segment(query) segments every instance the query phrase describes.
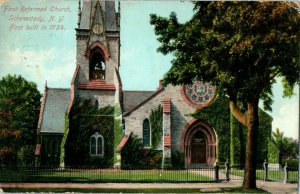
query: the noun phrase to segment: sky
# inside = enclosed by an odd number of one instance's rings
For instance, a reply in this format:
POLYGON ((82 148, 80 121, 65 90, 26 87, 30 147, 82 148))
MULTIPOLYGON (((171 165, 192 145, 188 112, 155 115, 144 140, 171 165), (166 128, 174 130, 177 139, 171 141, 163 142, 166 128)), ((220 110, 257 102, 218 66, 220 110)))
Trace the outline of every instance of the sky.
MULTIPOLYGON (((37 83, 38 88, 43 94, 45 82, 47 80, 48 87, 69 88, 76 64, 76 44, 75 29, 77 26, 77 20, 78 0, 0 0, 0 78, 9 74, 20 74, 28 80, 37 83), (26 22, 19 19, 23 17, 36 17, 37 21, 26 22), (46 11, 31 11, 27 8, 44 8, 47 7, 46 11)), ((121 62, 120 71, 124 90, 156 90, 159 81, 171 66, 172 55, 163 55, 155 50, 160 46, 154 31, 153 26, 150 25, 150 14, 154 13, 160 16, 168 17, 173 10, 176 13, 180 22, 184 22, 190 19, 193 14, 193 6, 191 2, 185 1, 146 1, 121 1, 121 62)), ((272 127, 274 131, 278 127, 286 136, 298 139, 299 117, 299 87, 294 88, 296 95, 291 98, 282 98, 282 89, 279 78, 273 88, 274 96, 273 112, 268 112, 273 118, 272 127)))

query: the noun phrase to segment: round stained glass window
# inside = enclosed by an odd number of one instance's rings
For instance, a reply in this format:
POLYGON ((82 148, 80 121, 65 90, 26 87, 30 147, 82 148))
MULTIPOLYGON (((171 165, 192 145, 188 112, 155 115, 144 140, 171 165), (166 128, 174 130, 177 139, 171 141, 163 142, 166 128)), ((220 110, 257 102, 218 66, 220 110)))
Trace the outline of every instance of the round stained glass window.
POLYGON ((190 101, 195 105, 206 105, 214 98, 215 92, 216 87, 214 86, 209 83, 205 83, 201 81, 194 81, 193 83, 188 85, 184 85, 184 91, 185 95, 188 99, 190 101))

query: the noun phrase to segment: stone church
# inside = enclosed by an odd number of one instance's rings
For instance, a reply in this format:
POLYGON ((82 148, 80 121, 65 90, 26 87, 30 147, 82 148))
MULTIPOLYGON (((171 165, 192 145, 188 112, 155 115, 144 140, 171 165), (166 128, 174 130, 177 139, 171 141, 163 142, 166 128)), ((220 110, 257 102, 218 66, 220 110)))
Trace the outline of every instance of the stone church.
MULTIPOLYGON (((62 139, 66 132, 65 122, 71 110, 75 100, 79 98, 90 100, 92 106, 99 108, 109 106, 113 107, 120 106, 121 114, 114 117, 121 118, 122 136, 113 151, 118 155, 126 144, 129 138, 134 135, 140 139, 145 149, 151 148, 151 130, 149 116, 152 110, 160 105, 163 107, 162 125, 163 136, 157 149, 162 151, 163 158, 171 158, 173 151, 182 153, 185 166, 196 164, 214 165, 218 160, 224 162, 225 158, 218 157, 225 150, 220 147, 223 141, 229 149, 231 141, 236 141, 229 134, 234 131, 228 127, 226 138, 222 138, 215 126, 207 120, 190 116, 196 109, 200 110, 213 105, 218 98, 216 94, 216 88, 210 84, 198 81, 188 85, 174 86, 170 85, 164 86, 160 80, 156 91, 122 91, 122 78, 119 72, 121 62, 120 58, 120 3, 117 7, 113 1, 79 1, 78 10, 78 26, 76 30, 76 38, 77 48, 76 61, 77 65, 73 75, 70 89, 54 88, 45 87, 37 129, 38 137, 38 143, 36 147, 35 155, 41 158, 42 165, 50 161, 61 161, 62 139)), ((106 158, 105 151, 108 145, 104 136, 100 130, 90 134, 88 139, 89 157, 106 158)), ((118 157, 113 163, 118 163, 122 158, 118 157)), ((232 150, 227 153, 229 159, 231 154, 232 150)))

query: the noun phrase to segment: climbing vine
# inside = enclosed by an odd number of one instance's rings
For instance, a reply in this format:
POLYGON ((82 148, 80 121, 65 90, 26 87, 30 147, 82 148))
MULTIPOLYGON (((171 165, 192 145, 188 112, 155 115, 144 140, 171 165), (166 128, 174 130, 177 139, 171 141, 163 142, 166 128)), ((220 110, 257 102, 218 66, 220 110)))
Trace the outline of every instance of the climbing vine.
POLYGON ((113 166, 114 160, 114 140, 115 136, 114 129, 114 107, 107 106, 99 109, 91 105, 90 100, 83 100, 77 99, 74 103, 70 112, 69 119, 69 134, 64 134, 68 137, 65 137, 65 149, 64 153, 65 153, 64 161, 66 165, 77 165, 102 166, 113 166), (90 156, 90 137, 97 132, 97 133, 102 135, 104 139, 104 157, 96 156, 90 156))
POLYGON ((156 109, 152 109, 149 118, 150 122, 151 134, 151 138, 152 148, 156 150, 160 143, 161 144, 163 133, 162 129, 163 119, 163 109, 161 105, 159 105, 156 109))

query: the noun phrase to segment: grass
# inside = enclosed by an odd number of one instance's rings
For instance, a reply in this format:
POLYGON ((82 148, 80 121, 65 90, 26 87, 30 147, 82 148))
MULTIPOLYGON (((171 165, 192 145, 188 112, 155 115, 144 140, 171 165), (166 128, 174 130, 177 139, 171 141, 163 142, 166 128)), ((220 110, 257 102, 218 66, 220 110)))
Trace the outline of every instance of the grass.
MULTIPOLYGON (((268 173, 268 179, 271 181, 283 182, 284 178, 284 171, 282 170, 269 170, 268 173)), ((298 182, 298 171, 289 171, 288 174, 288 181, 291 182, 298 182)), ((234 175, 242 177, 244 176, 244 170, 236 169, 232 169, 231 172, 232 175, 234 175)), ((263 180, 264 177, 263 170, 258 170, 257 169, 256 174, 258 180, 263 180)))
POLYGON ((2 170, 0 178, 0 182, 80 182, 84 183, 97 182, 162 182, 204 182, 213 181, 214 179, 210 177, 202 175, 194 171, 180 170, 123 170, 95 169, 93 170, 77 170, 45 171, 14 171, 2 170))
POLYGON ((158 189, 93 189, 63 188, 56 189, 34 188, 29 188, 31 189, 23 188, 25 189, 19 188, 4 188, 4 192, 16 193, 33 192, 40 192, 61 193, 69 192, 84 193, 267 193, 267 192, 261 189, 257 189, 245 190, 239 187, 235 188, 222 188, 219 190, 213 190, 213 188, 210 192, 209 189, 204 189, 206 190, 200 191, 203 189, 174 189, 170 188, 158 189))

